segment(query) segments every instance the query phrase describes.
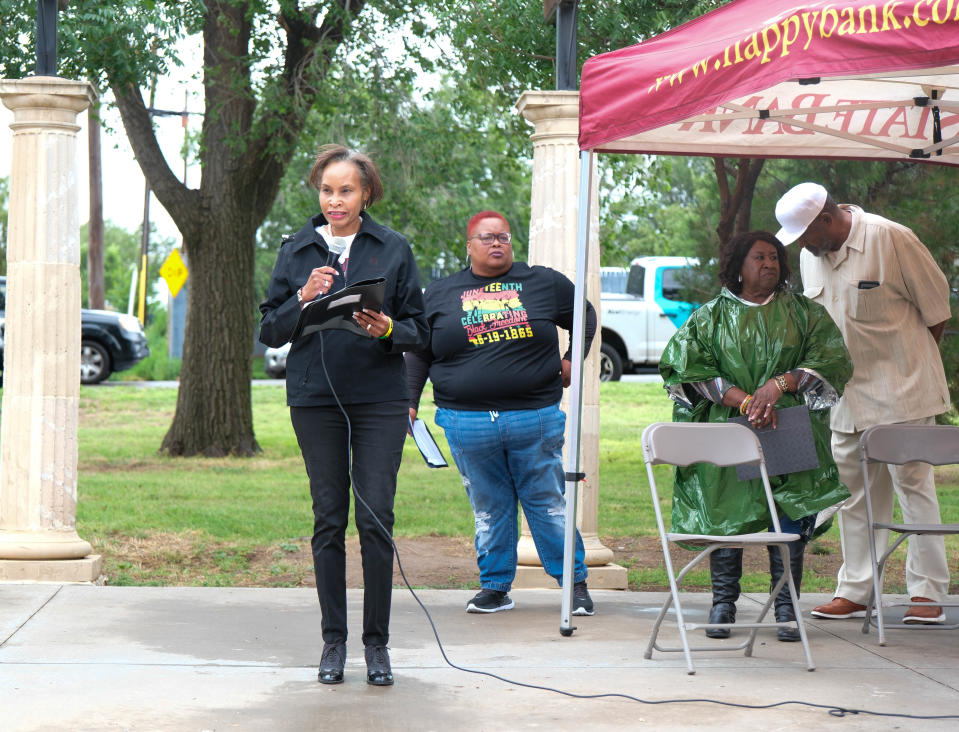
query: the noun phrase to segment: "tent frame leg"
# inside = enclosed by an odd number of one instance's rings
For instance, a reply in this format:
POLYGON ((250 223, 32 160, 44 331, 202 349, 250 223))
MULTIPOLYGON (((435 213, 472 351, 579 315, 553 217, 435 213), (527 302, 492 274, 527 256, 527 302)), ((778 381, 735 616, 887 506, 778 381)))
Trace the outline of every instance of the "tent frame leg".
POLYGON ((578 485, 580 478, 580 461, 583 375, 585 344, 585 317, 589 230, 589 213, 591 209, 592 173, 592 151, 580 151, 580 185, 578 199, 577 248, 575 275, 575 297, 571 351, 572 366, 569 405, 570 442, 567 446, 566 469, 566 505, 560 635, 570 637, 575 629, 571 622, 574 574, 576 517, 577 513, 578 485))

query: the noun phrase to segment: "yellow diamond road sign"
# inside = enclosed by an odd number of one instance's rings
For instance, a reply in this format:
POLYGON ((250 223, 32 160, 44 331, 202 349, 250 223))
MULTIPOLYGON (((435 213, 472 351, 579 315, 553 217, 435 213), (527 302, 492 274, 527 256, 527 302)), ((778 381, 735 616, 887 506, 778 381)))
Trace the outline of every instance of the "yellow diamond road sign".
POLYGON ((176 297, 188 277, 188 270, 177 249, 174 249, 164 262, 159 271, 160 275, 164 278, 169 288, 172 297, 176 297))

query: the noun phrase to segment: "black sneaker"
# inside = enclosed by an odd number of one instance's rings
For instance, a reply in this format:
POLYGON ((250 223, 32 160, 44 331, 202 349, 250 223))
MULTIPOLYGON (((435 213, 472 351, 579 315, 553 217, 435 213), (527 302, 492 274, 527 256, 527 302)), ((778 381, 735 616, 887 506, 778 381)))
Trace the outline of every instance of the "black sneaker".
POLYGON ((498 591, 490 589, 482 589, 479 593, 472 598, 467 605, 467 613, 493 613, 508 610, 513 608, 514 604, 507 592, 498 591))
POLYGON ((594 615, 594 604, 588 591, 586 580, 574 583, 573 592, 573 606, 572 615, 583 616, 590 616, 594 615))

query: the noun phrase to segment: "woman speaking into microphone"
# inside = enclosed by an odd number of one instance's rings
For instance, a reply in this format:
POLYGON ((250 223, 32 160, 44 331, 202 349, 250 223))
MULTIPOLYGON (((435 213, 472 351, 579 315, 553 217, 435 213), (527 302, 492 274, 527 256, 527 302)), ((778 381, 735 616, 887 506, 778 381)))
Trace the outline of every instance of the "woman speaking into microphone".
POLYGON ((363 634, 368 684, 393 685, 388 649, 393 564, 392 531, 396 479, 408 424, 408 395, 403 352, 425 346, 427 327, 416 265, 408 241, 400 234, 374 221, 366 209, 384 195, 377 169, 368 156, 338 145, 321 147, 308 179, 319 192, 320 211, 281 246, 261 312, 260 341, 275 348, 289 341, 301 309, 316 298, 363 279, 386 278, 386 290, 381 311, 361 310, 353 318, 369 333, 367 338, 346 330, 328 329, 298 338, 289 351, 286 374, 287 402, 310 484, 314 519, 312 548, 324 643, 318 677, 322 684, 342 683, 346 654, 347 629, 345 532, 348 521, 351 485, 356 495, 355 520, 361 546, 364 591, 363 634))

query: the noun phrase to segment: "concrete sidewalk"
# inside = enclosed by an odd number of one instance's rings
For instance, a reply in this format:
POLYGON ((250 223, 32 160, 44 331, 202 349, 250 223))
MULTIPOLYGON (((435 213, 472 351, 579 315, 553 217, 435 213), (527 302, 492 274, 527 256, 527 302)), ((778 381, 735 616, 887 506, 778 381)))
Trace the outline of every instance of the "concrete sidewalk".
MULTIPOLYGON (((396 685, 388 689, 367 686, 359 631, 363 591, 349 590, 351 627, 345 683, 336 687, 317 684, 316 667, 322 646, 318 607, 313 589, 243 589, 0 585, 0 730, 418 730, 615 729, 630 728, 770 730, 957 729, 956 720, 923 721, 867 715, 836 717, 823 710, 794 704, 767 710, 748 710, 704 702, 649 705, 622 698, 580 699, 521 686, 517 682, 548 686, 578 694, 628 694, 645 700, 714 699, 745 705, 795 700, 881 712, 929 715, 959 715, 959 634, 946 631, 889 631, 888 646, 878 647, 875 632, 863 636, 859 621, 808 621, 816 672, 806 671, 800 644, 779 643, 772 632, 762 631, 752 659, 735 652, 695 656, 697 675, 687 675, 682 654, 656 654, 647 662, 642 655, 663 594, 595 591, 596 616, 576 618, 573 637, 561 637, 558 590, 515 590, 516 609, 490 616, 464 613, 471 591, 422 590, 418 594, 430 612, 450 660, 457 665, 501 675, 506 681, 451 668, 443 659, 426 616, 407 590, 395 590, 390 645, 396 685)), ((704 621, 710 596, 690 596, 687 612, 704 621)), ((740 600, 740 619, 745 621, 763 597, 755 595, 740 600)), ((807 608, 829 598, 813 595, 802 598, 807 608)), ((675 625, 664 630, 664 641, 676 638, 675 625)))

